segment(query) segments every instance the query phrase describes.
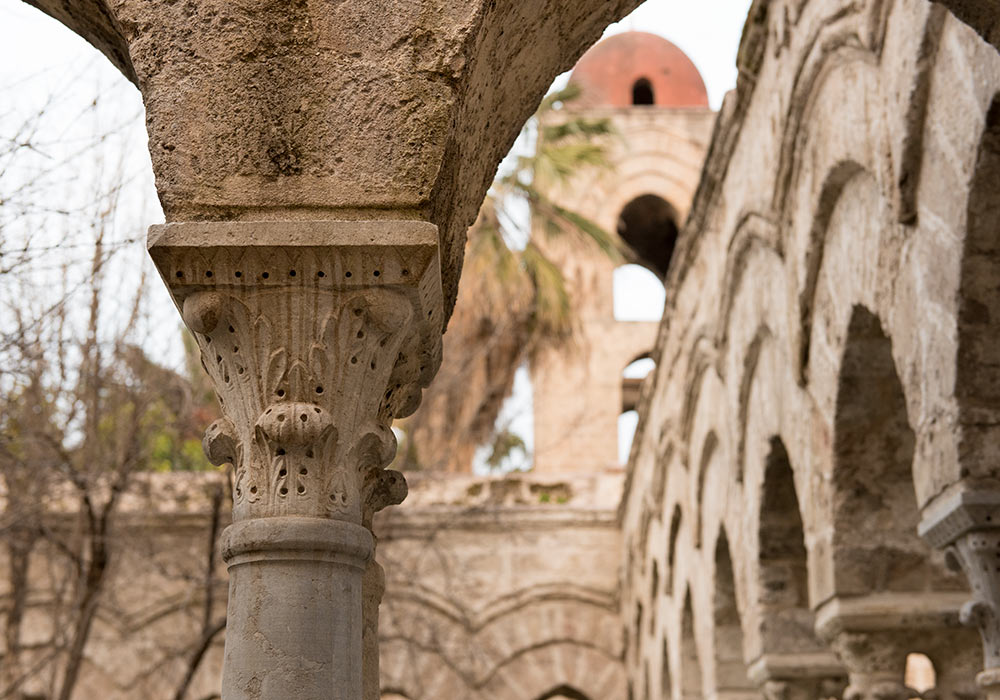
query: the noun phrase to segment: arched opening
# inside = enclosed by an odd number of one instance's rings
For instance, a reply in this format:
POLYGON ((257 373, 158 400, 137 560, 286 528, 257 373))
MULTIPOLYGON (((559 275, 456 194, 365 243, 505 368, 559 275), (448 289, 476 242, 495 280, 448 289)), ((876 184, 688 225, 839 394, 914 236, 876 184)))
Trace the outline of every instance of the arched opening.
POLYGON ((773 437, 765 462, 758 540, 760 606, 763 612, 765 627, 762 632, 764 648, 769 652, 791 652, 801 648, 803 641, 813 644, 813 617, 809 608, 807 554, 802 517, 794 481, 794 475, 786 449, 780 438, 773 437))
POLYGON ((632 444, 638 424, 639 418, 638 412, 634 409, 624 412, 619 415, 618 422, 618 459, 620 465, 625 465, 628 461, 632 444))
POLYGON ((567 685, 561 685, 538 697, 537 700, 590 700, 590 698, 583 693, 572 687, 567 685))
POLYGON ((907 418, 905 397, 892 355, 892 346, 877 316, 862 306, 855 306, 850 318, 839 380, 834 429, 834 593, 838 595, 859 595, 877 591, 926 590, 933 588, 934 575, 927 563, 927 548, 917 536, 918 515, 911 476, 915 438, 907 418))
POLYGON ((718 439, 714 431, 709 431, 703 443, 697 481, 696 500, 697 511, 695 533, 694 531, 695 546, 700 548, 702 540, 703 513, 705 506, 703 501, 706 476, 713 463, 718 445, 718 439))
POLYGON ((936 686, 936 673, 934 665, 929 657, 921 653, 912 653, 907 655, 904 676, 904 682, 906 686, 915 690, 922 694, 936 686))
POLYGON ((681 631, 681 666, 680 670, 681 690, 681 700, 702 700, 702 670, 695 637, 695 630, 689 589, 685 594, 681 631))
POLYGON ((666 700, 672 697, 672 681, 670 669, 669 649, 667 640, 664 639, 662 645, 661 672, 661 699, 666 700))
POLYGON ((655 361, 645 353, 625 367, 622 376, 622 412, 636 410, 640 396, 642 383, 649 374, 655 367, 655 361))
POLYGON ((716 542, 715 553, 715 581, 713 613, 714 617, 715 692, 716 698, 735 697, 746 697, 747 693, 755 692, 755 688, 748 678, 743 656, 743 636, 740 616, 736 598, 736 586, 728 540, 725 531, 721 530, 716 542))
POLYGON ((674 509, 671 520, 669 534, 666 579, 666 587, 665 591, 667 595, 672 595, 677 540, 682 517, 682 513, 679 504, 674 509))
POLYGON ((655 105, 655 96, 652 84, 648 79, 643 77, 635 81, 632 90, 632 104, 636 106, 650 106, 655 105))
POLYGON ((649 626, 651 634, 654 630, 658 619, 658 602, 660 591, 659 585, 660 579, 659 567, 655 558, 652 563, 652 567, 650 583, 650 624, 649 626))
POLYGON ((980 141, 967 207, 967 234, 963 253, 958 316, 958 360, 956 364, 956 388, 962 437, 961 468, 970 475, 990 475, 995 466, 993 455, 1000 438, 1000 364, 992 359, 1000 340, 1000 288, 996 283, 1000 270, 1000 202, 997 184, 1000 179, 1000 95, 996 95, 987 113, 985 128, 980 141))
POLYGON ((654 194, 644 194, 634 199, 625 206, 618 219, 617 232, 630 249, 634 262, 650 269, 661 279, 665 279, 675 246, 678 233, 678 216, 676 210, 664 199, 654 194))
POLYGON ((665 291, 662 280, 645 266, 634 264, 628 264, 618 267, 613 274, 613 314, 616 321, 650 321, 657 322, 661 320, 665 304, 665 291))

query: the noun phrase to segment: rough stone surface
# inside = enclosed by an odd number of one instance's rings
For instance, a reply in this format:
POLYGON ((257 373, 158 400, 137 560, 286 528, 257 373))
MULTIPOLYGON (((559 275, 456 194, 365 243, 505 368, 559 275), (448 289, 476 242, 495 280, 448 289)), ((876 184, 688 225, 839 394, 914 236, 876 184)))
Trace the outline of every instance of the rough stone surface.
MULTIPOLYGON (((815 691, 815 678, 850 677, 845 697, 914 697, 905 677, 907 654, 923 653, 934 663, 939 693, 977 694, 972 678, 979 665, 978 640, 959 623, 970 584, 945 564, 942 550, 963 528, 930 544, 917 534, 921 519, 941 519, 939 500, 960 489, 973 493, 996 485, 996 401, 991 318, 996 314, 996 100, 1000 90, 1000 56, 970 28, 937 6, 915 0, 853 2, 755 2, 740 49, 741 79, 722 107, 699 187, 667 279, 667 308, 654 355, 658 367, 644 388, 621 513, 626 555, 622 617, 629 627, 626 661, 634 697, 653 699, 704 692, 705 697, 731 692, 735 665, 770 697, 815 691), (778 660, 804 654, 822 662, 793 664, 784 672, 778 660)), ((964 552, 964 565, 993 565, 985 546, 982 556, 964 552)), ((999 13, 978 3, 988 21, 975 27, 985 34, 999 13)), ((974 610, 992 612, 994 599, 974 610)))
POLYGON ((38 0, 34 4, 74 29, 109 56, 142 91, 158 192, 168 221, 243 219, 424 218, 439 226, 446 315, 454 303, 466 234, 498 165, 557 73, 567 70, 607 25, 634 8, 639 0, 548 0, 526 3, 515 0, 431 0, 419 3, 312 1, 231 2, 227 0, 167 2, 140 0, 38 0))
MULTIPOLYGON (((768 698, 825 693, 860 699, 908 697, 907 654, 924 653, 935 667, 938 692, 968 698, 980 644, 961 619, 996 632, 994 576, 976 577, 969 568, 995 559, 995 533, 975 521, 935 540, 933 524, 947 518, 955 494, 997 488, 1000 449, 997 234, 1000 97, 999 14, 993 0, 947 0, 954 16, 923 0, 759 0, 752 5, 738 59, 740 82, 723 104, 689 214, 667 274, 667 308, 653 354, 658 366, 641 393, 641 417, 616 520, 605 500, 618 489, 594 476, 595 507, 576 503, 569 483, 437 485, 425 508, 393 514, 380 524, 390 580, 381 648, 406 640, 422 650, 414 663, 395 651, 381 670, 383 691, 409 698, 552 698, 750 698, 758 684, 768 698), (976 589, 971 608, 967 583, 917 531, 919 522, 935 546, 950 544, 976 589), (530 503, 566 490, 566 503, 530 503)), ((443 288, 440 332, 457 288, 465 231, 501 158, 555 74, 570 65, 606 24, 637 4, 632 0, 398 3, 38 0, 34 3, 99 46, 143 90, 158 190, 169 221, 421 220, 438 226, 443 288)), ((244 397, 246 419, 217 427, 207 447, 214 459, 236 461, 235 447, 258 435, 268 450, 325 429, 254 423, 268 404, 244 397)), ((363 560, 336 596, 350 607, 351 652, 330 667, 350 667, 349 700, 360 695, 360 651, 375 595, 361 592, 363 560)), ((204 344, 226 322, 216 283, 202 285, 178 304, 204 344)), ((367 466, 384 463, 387 451, 368 441, 356 456, 367 466)), ((347 499, 342 518, 367 525, 373 512, 347 499)), ((998 696, 1000 668, 979 675, 979 686, 998 696)), ((241 514, 279 521, 290 513, 268 506, 241 514)), ((154 614, 135 618, 143 633, 161 629, 154 614)), ((318 557, 310 565, 327 575, 330 563, 318 557)), ((286 685, 262 698, 297 694, 286 685)), ((177 272, 205 274, 195 262, 177 272)), ((402 494, 382 483, 388 502, 402 494)))

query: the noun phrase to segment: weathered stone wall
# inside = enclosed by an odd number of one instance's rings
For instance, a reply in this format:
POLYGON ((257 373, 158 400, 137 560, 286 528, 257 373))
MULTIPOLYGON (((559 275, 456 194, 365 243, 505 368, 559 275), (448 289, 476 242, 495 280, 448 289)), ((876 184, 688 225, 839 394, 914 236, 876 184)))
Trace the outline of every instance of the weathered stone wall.
POLYGON ((405 506, 382 514, 375 527, 379 538, 379 559, 387 573, 387 592, 379 615, 383 692, 397 692, 410 700, 449 698, 473 700, 534 700, 566 686, 595 699, 625 700, 625 671, 621 663, 624 641, 617 607, 621 546, 614 510, 621 487, 621 473, 545 479, 544 475, 517 475, 506 478, 438 477, 412 478, 410 499, 405 506))
MULTIPOLYGON (((381 608, 382 691, 402 693, 409 700, 445 698, 460 700, 515 700, 539 697, 562 686, 580 689, 593 699, 626 700, 618 590, 622 549, 615 513, 623 479, 618 474, 550 478, 522 475, 509 478, 414 475, 407 505, 377 518, 378 559, 386 571, 386 592, 381 608)), ((213 593, 212 623, 225 619, 227 574, 218 556, 212 584, 204 586, 211 531, 211 490, 224 485, 223 474, 179 474, 143 475, 128 493, 112 532, 115 553, 109 583, 103 593, 75 698, 110 700, 171 700, 202 635, 206 590, 213 593)), ((59 554, 39 546, 32 561, 30 607, 22 642, 38 662, 50 651, 61 606, 72 603, 60 596, 70 571, 59 564, 59 554)), ((208 698, 220 688, 224 632, 214 636, 186 698, 208 698)), ((52 527, 73 528, 73 490, 52 496, 52 527)), ((25 684, 26 697, 50 697, 44 671, 25 684)), ((0 577, 0 604, 10 603, 9 579, 0 577)), ((219 517, 224 525, 232 518, 228 502, 219 517)))
POLYGON ((1000 60, 995 49, 941 7, 919 0, 854 2, 755 2, 740 51, 741 83, 725 101, 699 188, 668 279, 668 306, 657 343, 655 376, 646 384, 621 513, 627 556, 622 615, 628 626, 627 664, 634 698, 741 696, 788 681, 825 683, 829 693, 847 672, 855 690, 877 670, 900 674, 907 652, 923 652, 935 663, 939 687, 968 689, 981 662, 978 637, 957 624, 967 585, 916 532, 922 511, 961 479, 996 478, 993 361, 984 329, 996 323, 995 226, 986 245, 972 242, 998 203, 994 162, 1000 60), (977 183, 990 177, 989 196, 977 183))

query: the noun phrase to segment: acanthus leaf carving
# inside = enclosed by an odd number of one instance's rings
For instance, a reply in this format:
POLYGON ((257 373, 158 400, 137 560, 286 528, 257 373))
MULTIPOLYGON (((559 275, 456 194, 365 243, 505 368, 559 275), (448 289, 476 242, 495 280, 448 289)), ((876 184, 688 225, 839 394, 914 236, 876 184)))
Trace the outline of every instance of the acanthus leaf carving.
POLYGON ((203 443, 211 461, 235 465, 234 519, 294 515, 370 521, 368 514, 405 497, 405 480, 397 473, 383 471, 396 453, 391 421, 416 409, 422 388, 428 384, 440 362, 441 305, 436 240, 432 225, 406 223, 420 235, 392 236, 399 222, 379 222, 399 244, 375 244, 368 233, 351 244, 350 222, 301 224, 308 235, 293 236, 300 248, 286 245, 287 239, 268 241, 261 224, 250 225, 246 245, 229 245, 235 238, 227 228, 227 245, 210 245, 201 230, 212 231, 213 224, 182 224, 198 233, 171 239, 175 224, 156 232, 151 253, 199 343, 204 364, 218 392, 225 417, 210 428, 203 443))

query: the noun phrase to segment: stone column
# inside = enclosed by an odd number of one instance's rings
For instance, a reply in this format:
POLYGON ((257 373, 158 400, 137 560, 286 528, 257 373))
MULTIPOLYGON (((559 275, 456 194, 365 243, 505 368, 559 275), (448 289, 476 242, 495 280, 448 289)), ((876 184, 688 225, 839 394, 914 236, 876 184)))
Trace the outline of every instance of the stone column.
POLYGON ((983 669, 976 678, 976 682, 991 700, 1000 700, 1000 488, 978 488, 963 484, 953 491, 943 495, 926 508, 920 527, 920 534, 931 545, 945 550, 949 565, 954 569, 963 571, 972 589, 972 599, 962 607, 960 616, 963 624, 978 627, 983 643, 983 669))
POLYGON ((794 654, 789 653, 773 654, 764 654, 748 668, 748 676, 760 689, 765 700, 818 700, 834 697, 840 697, 847 683, 846 675, 836 656, 831 651, 794 654))
POLYGON ((224 416, 206 431, 205 450, 213 464, 234 464, 234 523, 223 534, 223 555, 231 572, 223 686, 223 700, 361 700, 363 680, 363 636, 370 647, 377 648, 377 590, 363 613, 363 577, 378 578, 369 526, 374 512, 405 498, 406 484, 401 474, 384 469, 396 452, 391 420, 413 412, 440 362, 442 301, 436 227, 419 221, 183 223, 152 227, 149 244, 151 255, 202 352, 202 360, 218 392, 224 416))

